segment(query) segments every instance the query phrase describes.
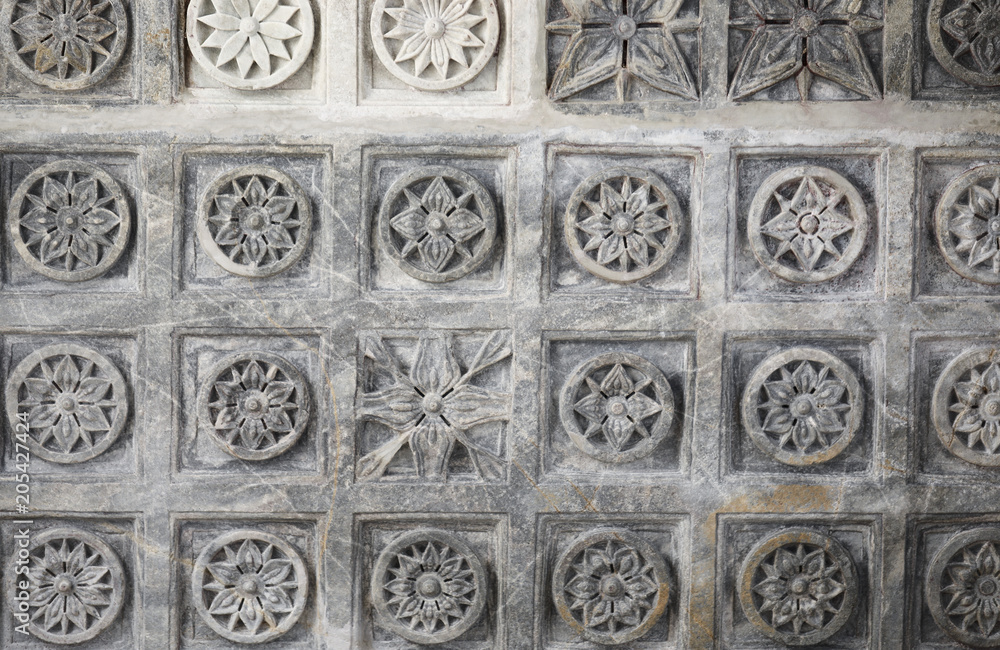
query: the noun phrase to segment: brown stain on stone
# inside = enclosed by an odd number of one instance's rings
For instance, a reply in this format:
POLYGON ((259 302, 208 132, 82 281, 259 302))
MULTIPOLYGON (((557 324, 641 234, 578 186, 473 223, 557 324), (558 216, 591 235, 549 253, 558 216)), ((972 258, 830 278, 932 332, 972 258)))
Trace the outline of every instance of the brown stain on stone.
POLYGON ((151 46, 165 47, 169 45, 170 37, 170 29, 166 28, 159 30, 145 32, 144 39, 147 44, 151 46))

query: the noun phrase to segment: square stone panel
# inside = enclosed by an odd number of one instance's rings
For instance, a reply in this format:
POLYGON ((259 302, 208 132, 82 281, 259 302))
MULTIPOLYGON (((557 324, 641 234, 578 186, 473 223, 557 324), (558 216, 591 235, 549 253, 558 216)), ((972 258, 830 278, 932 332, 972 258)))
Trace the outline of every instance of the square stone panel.
POLYGON ((390 482, 503 482, 507 480, 511 421, 512 357, 514 346, 509 330, 479 331, 440 330, 408 331, 361 332, 358 354, 358 395, 355 409, 356 425, 356 476, 359 481, 390 482))
MULTIPOLYGON (((464 53, 468 66, 461 66, 456 62, 449 62, 447 81, 434 72, 423 72, 420 77, 438 85, 441 89, 430 89, 411 77, 415 71, 412 57, 399 63, 397 69, 401 77, 390 71, 380 58, 373 43, 372 26, 372 14, 379 0, 358 0, 358 104, 363 105, 454 106, 505 105, 510 103, 512 80, 511 52, 514 36, 510 27, 513 23, 517 3, 506 0, 478 0, 472 7, 474 15, 486 15, 490 2, 496 7, 497 40, 491 57, 489 51, 480 47, 465 47, 464 53)), ((471 27, 472 34, 481 42, 488 46, 491 41, 491 21, 484 20, 471 27)), ((398 39, 385 39, 386 49, 383 55, 392 61, 396 58, 398 39)), ((388 33, 397 25, 394 20, 386 16, 378 26, 382 34, 388 33)), ((403 0, 385 0, 385 8, 402 8, 403 0)))
MULTIPOLYGON (((113 443, 97 456, 81 462, 65 463, 46 461, 35 453, 30 453, 30 474, 45 481, 58 480, 71 482, 82 481, 90 482, 107 480, 109 476, 135 475, 138 470, 138 450, 143 449, 147 443, 136 436, 149 431, 145 424, 144 394, 143 386, 137 383, 139 350, 143 341, 132 335, 108 336, 81 333, 55 336, 31 336, 20 334, 8 334, 3 337, 3 376, 11 380, 13 371, 26 357, 47 346, 71 344, 91 350, 103 356, 122 374, 128 395, 128 414, 124 426, 113 443)), ((1 458, 3 472, 14 473, 24 460, 17 452, 25 450, 15 446, 17 432, 5 413, 3 417, 6 434, 4 440, 5 452, 1 458)), ((92 376, 107 377, 99 369, 92 376)))
MULTIPOLYGON (((417 531, 436 531, 443 539, 453 538, 466 547, 461 552, 471 552, 480 563, 486 583, 481 615, 473 621, 459 621, 465 630, 453 641, 442 646, 474 650, 499 650, 506 648, 505 587, 508 583, 509 525, 506 514, 388 513, 356 513, 354 517, 353 535, 354 559, 353 563, 354 629, 351 646, 371 648, 376 650, 427 647, 408 641, 381 623, 372 600, 373 574, 380 557, 387 549, 407 552, 406 536, 417 531)), ((417 542, 417 551, 423 551, 425 543, 417 542)), ((459 550, 457 543, 453 548, 459 550)))
MULTIPOLYGON (((249 290, 258 296, 327 298, 331 292, 333 191, 331 187, 332 163, 330 150, 318 148, 212 148, 198 147, 177 152, 177 214, 175 232, 175 290, 185 297, 197 297, 206 293, 240 295, 249 290), (242 169, 248 172, 236 179, 245 189, 249 175, 258 175, 267 184, 274 180, 265 174, 273 170, 290 179, 300 190, 311 212, 311 225, 304 250, 300 253, 289 247, 278 248, 284 259, 300 255, 296 261, 282 270, 265 277, 246 276, 247 271, 232 272, 223 267, 210 256, 198 233, 200 214, 208 192, 232 195, 235 191, 231 183, 225 183, 220 187, 217 181, 242 169)), ((279 195, 295 198, 297 192, 278 176, 282 186, 279 195)), ((302 221, 303 210, 297 207, 288 219, 302 221)), ((300 228, 294 235, 296 243, 305 235, 300 228)), ((273 265, 272 258, 264 257, 265 266, 273 265)))
POLYGON ((983 386, 983 398, 977 403, 985 409, 991 400, 987 379, 974 380, 969 374, 973 369, 981 373, 990 365, 991 355, 997 347, 997 336, 982 333, 913 333, 911 341, 911 376, 910 381, 912 393, 911 448, 916 465, 914 478, 917 482, 938 484, 969 483, 995 483, 997 467, 988 464, 997 462, 997 455, 986 450, 980 441, 969 447, 973 429, 979 429, 979 435, 985 434, 988 441, 991 417, 985 416, 979 420, 982 427, 973 427, 968 431, 958 431, 953 428, 960 412, 950 410, 949 406, 962 404, 955 393, 955 381, 979 383, 983 386), (970 363, 961 360, 964 354, 984 349, 983 358, 965 357, 970 363), (940 384, 941 412, 936 413, 934 402, 940 384), (944 378, 945 371, 954 362, 957 373, 944 378), (939 419, 942 415, 946 418, 943 433, 939 433, 939 419), (945 446, 944 439, 951 441, 951 449, 945 446))
MULTIPOLYGON (((546 236, 549 261, 544 286, 553 297, 571 297, 584 296, 606 299, 630 299, 640 295, 652 298, 692 298, 698 295, 697 253, 700 234, 700 204, 703 161, 699 151, 687 149, 662 149, 646 147, 605 147, 565 144, 555 144, 548 147, 546 153, 546 236), (624 189, 624 181, 612 170, 626 168, 637 179, 629 184, 633 193, 640 189, 639 180, 651 188, 646 200, 653 205, 663 204, 671 194, 676 201, 676 209, 659 209, 653 216, 678 222, 676 227, 649 231, 664 251, 646 243, 649 260, 648 266, 640 267, 630 258, 628 270, 622 271, 620 259, 600 265, 600 249, 587 250, 589 236, 578 228, 578 251, 565 236, 567 212, 577 191, 581 200, 595 200, 600 195, 601 173, 613 176, 604 183, 619 193, 624 189), (591 268, 584 267, 576 256, 586 256, 591 268)), ((581 223, 591 216, 593 211, 581 204, 576 213, 576 222, 581 223)), ((636 208, 627 214, 641 218, 644 214, 636 208)))
MULTIPOLYGON (((917 207, 914 237, 914 294, 916 299, 955 299, 994 300, 1000 297, 1000 272, 993 272, 993 261, 988 255, 981 261, 971 259, 972 251, 956 236, 944 237, 944 241, 950 242, 948 257, 940 246, 937 223, 939 209, 944 211, 947 225, 960 215, 956 208, 970 205, 969 189, 972 184, 990 192, 995 179, 1000 176, 1000 159, 993 151, 978 149, 926 149, 918 151, 917 207), (974 266, 969 266, 969 261, 977 261, 974 266)), ((983 235, 977 249, 989 240, 989 222, 982 219, 983 235)))
MULTIPOLYGON (((4 575, 12 578, 8 564, 19 549, 17 535, 24 529, 29 529, 29 541, 54 529, 76 529, 95 537, 109 547, 121 563, 124 588, 122 592, 124 598, 119 615, 94 638, 71 646, 83 650, 131 650, 140 646, 142 633, 143 563, 145 552, 139 540, 143 539, 143 523, 132 514, 116 513, 93 515, 86 513, 32 513, 30 524, 6 514, 0 522, 0 553, 4 559, 4 575)), ((40 650, 57 646, 14 630, 15 623, 10 609, 5 607, 6 615, 0 618, 0 643, 3 647, 21 650, 40 650)), ((5 594, 4 603, 10 602, 5 594)))
MULTIPOLYGON (((957 514, 911 515, 908 519, 906 568, 906 625, 904 639, 905 647, 921 650, 956 649, 973 647, 958 641, 953 635, 960 628, 963 616, 945 616, 952 622, 949 631, 937 623, 928 600, 928 583, 932 574, 937 573, 942 580, 941 586, 946 587, 950 583, 948 574, 941 575, 939 559, 946 562, 953 559, 957 562, 962 560, 962 547, 969 543, 973 544, 970 550, 974 553, 982 547, 974 542, 978 535, 971 533, 965 543, 959 541, 962 532, 988 529, 997 530, 998 521, 995 515, 982 516, 957 514)), ((934 603, 938 617, 943 614, 952 597, 950 593, 943 594, 939 604, 934 603)), ((970 638, 980 637, 977 622, 973 621, 969 627, 973 633, 970 638)), ((981 573, 975 569, 971 572, 978 578, 981 573)))
MULTIPOLYGON (((880 464, 883 431, 882 406, 884 400, 883 369, 883 342, 877 338, 818 332, 806 333, 730 333, 726 338, 723 366, 723 423, 724 473, 732 475, 750 475, 767 476, 769 480, 807 482, 853 477, 872 478, 880 464), (742 405, 746 388, 755 380, 767 382, 780 381, 779 368, 784 367, 792 376, 791 384, 798 385, 794 373, 807 357, 817 374, 824 367, 829 368, 826 380, 837 377, 846 387, 840 398, 831 402, 841 424, 850 429, 848 415, 851 411, 838 405, 850 403, 850 375, 856 378, 863 403, 863 411, 851 439, 843 446, 846 433, 830 434, 826 445, 810 444, 802 457, 798 455, 794 437, 779 448, 780 435, 769 430, 766 435, 770 452, 766 453, 753 440, 744 422, 742 405), (807 348, 818 353, 793 353, 785 360, 778 356, 789 350, 807 348), (783 454, 800 459, 801 464, 793 464, 778 458, 783 454), (776 372, 756 374, 756 369, 765 365, 776 372)), ((816 385, 810 394, 817 395, 823 390, 822 383, 812 382, 816 385)), ((758 404, 767 402, 766 397, 759 397, 758 404)), ((791 412, 794 401, 784 410, 791 412)), ((764 418, 765 411, 758 411, 759 417, 764 418)), ((801 395, 798 388, 794 388, 795 395, 801 395)))
POLYGON ((475 295, 509 293, 513 278, 511 273, 513 233, 517 203, 515 149, 503 147, 484 148, 435 146, 416 146, 384 147, 363 148, 361 183, 365 232, 360 239, 360 283, 369 291, 388 297, 475 295), (408 239, 392 224, 413 208, 413 200, 420 199, 422 205, 416 209, 425 214, 414 227, 430 232, 435 215, 434 208, 438 199, 434 186, 434 178, 446 178, 447 191, 456 199, 469 198, 466 204, 455 210, 455 216, 464 208, 472 212, 481 224, 470 237, 456 228, 450 207, 442 218, 443 231, 440 237, 447 239, 455 249, 438 270, 424 261, 424 248, 431 239, 430 235, 412 249, 414 242, 408 239), (495 219, 490 219, 487 206, 493 204, 495 219), (468 198, 467 192, 482 194, 468 198), (464 247, 469 254, 462 253, 458 246, 464 247))
POLYGON ((238 531, 251 531, 276 537, 287 545, 303 562, 309 583, 304 609, 296 622, 283 634, 267 643, 267 647, 275 647, 284 650, 317 650, 322 647, 317 631, 320 627, 324 588, 320 568, 321 551, 316 519, 304 514, 257 516, 251 513, 173 513, 171 517, 174 537, 173 589, 177 599, 171 610, 171 622, 178 649, 233 650, 247 647, 246 643, 239 643, 223 638, 209 627, 195 607, 192 585, 192 572, 199 556, 206 547, 223 535, 238 531))
POLYGON ((556 106, 576 112, 602 113, 615 106, 626 112, 637 111, 639 105, 670 109, 688 109, 697 103, 701 94, 701 21, 699 0, 686 0, 673 4, 641 9, 637 0, 621 3, 583 2, 582 6, 621 5, 624 10, 606 14, 599 8, 581 24, 580 17, 572 14, 560 0, 547 0, 544 17, 546 22, 546 64, 548 97, 556 106), (613 71, 609 74, 593 75, 594 68, 613 71))
MULTIPOLYGON (((620 513, 616 515, 566 514, 542 514, 538 516, 535 565, 536 577, 535 642, 537 648, 584 649, 603 647, 584 639, 563 619, 553 600, 553 578, 559 564, 575 542, 590 534, 608 529, 621 530, 636 536, 657 554, 664 563, 668 593, 667 606, 647 632, 629 643, 627 647, 648 650, 664 650, 684 647, 688 620, 687 614, 690 597, 689 552, 690 519, 685 515, 646 513, 620 513)), ((619 541, 630 542, 625 536, 619 536, 619 541)), ((644 556, 643 549, 635 548, 644 556)))
POLYGON ((877 300, 884 296, 886 152, 872 149, 798 149, 792 150, 768 149, 733 149, 730 189, 730 247, 728 293, 735 300, 877 300), (803 179, 814 179, 825 202, 842 195, 833 212, 808 208, 808 202, 816 191, 803 193, 803 179), (776 190, 791 206, 791 214, 800 218, 797 225, 791 222, 781 230, 774 230, 776 217, 789 212, 774 198, 776 190), (797 256, 801 253, 807 260, 822 247, 826 233, 840 257, 824 251, 811 268, 797 256), (755 213, 762 227, 759 244, 752 241, 750 223, 755 213), (866 223, 867 230, 862 244, 856 235, 866 223), (791 246, 791 250, 776 256, 783 244, 791 246), (795 196, 801 196, 806 203, 795 202, 795 196), (846 230, 845 220, 854 226, 846 230), (811 215, 817 221, 806 223, 811 215), (755 199, 760 208, 754 211, 755 199), (801 239, 808 248, 795 241, 801 239))
POLYGON ((985 58, 978 62, 970 51, 955 56, 962 46, 989 39, 974 27, 966 31, 954 20, 961 15, 954 13, 964 7, 971 8, 970 19, 974 26, 982 13, 976 5, 959 0, 928 0, 913 3, 913 95, 915 99, 953 101, 965 99, 997 99, 1000 95, 1000 76, 992 73, 991 67, 996 65, 996 53, 987 48, 978 48, 985 58))
POLYGON ((2 181, 0 185, 5 211, 9 211, 11 202, 21 183, 37 170, 45 165, 62 161, 92 165, 110 176, 121 189, 131 215, 131 231, 119 257, 106 271, 94 279, 67 282, 51 278, 30 268, 15 248, 9 228, 9 212, 3 215, 5 224, 0 235, 3 245, 3 289, 7 291, 38 293, 115 294, 140 292, 143 288, 146 232, 145 204, 139 199, 145 194, 144 175, 140 172, 142 157, 138 152, 120 148, 95 150, 64 149, 32 150, 7 153, 0 158, 2 169, 2 181))
MULTIPOLYGON (((743 563, 759 544, 772 537, 792 531, 809 531, 814 537, 799 535, 791 542, 793 552, 798 542, 831 539, 845 552, 853 565, 857 581, 853 592, 856 596, 853 611, 840 628, 818 647, 837 649, 874 649, 880 647, 881 612, 880 602, 871 602, 871 594, 879 594, 883 568, 881 550, 881 515, 817 513, 806 515, 775 515, 729 514, 718 515, 716 538, 716 622, 719 647, 727 650, 783 647, 782 643, 772 640, 751 623, 744 612, 739 593, 743 563)), ((759 557, 764 564, 770 562, 764 552, 759 557)), ((764 611, 764 622, 770 621, 770 612, 764 611)), ((825 626, 832 622, 831 615, 826 614, 825 626)), ((832 566, 828 554, 825 566, 832 566)), ((815 629, 803 624, 804 631, 815 629)))
MULTIPOLYGON (((326 31, 325 24, 327 3, 314 0, 302 0, 311 7, 313 28, 312 43, 307 54, 295 48, 302 47, 304 35, 283 42, 291 59, 280 58, 271 51, 272 72, 276 75, 281 71, 281 66, 301 66, 279 83, 257 89, 234 87, 213 76, 196 60, 186 36, 186 25, 188 8, 192 2, 201 2, 205 0, 175 0, 173 6, 180 60, 174 58, 173 63, 176 82, 175 98, 182 102, 218 104, 319 104, 327 99, 326 31)), ((206 48, 207 60, 216 61, 221 50, 213 48, 206 48)), ((294 17, 291 22, 304 28, 299 17, 294 17)), ((297 6, 296 1, 284 6, 297 6)), ((237 86, 242 83, 237 73, 237 86)))
MULTIPOLYGON (((251 471, 254 475, 268 475, 270 481, 321 475, 326 465, 330 432, 327 428, 330 422, 326 372, 327 360, 323 351, 322 334, 314 330, 284 330, 280 332, 255 330, 236 331, 182 330, 174 333, 175 368, 174 387, 175 402, 174 425, 176 436, 174 467, 179 476, 188 479, 202 477, 231 478, 251 471), (271 458, 256 460, 241 458, 225 451, 211 437, 214 433, 199 414, 199 393, 215 367, 232 354, 260 351, 285 360, 300 373, 309 396, 310 413, 308 422, 297 440, 286 450, 271 458)), ((292 396, 297 404, 301 403, 296 394, 292 396)))
MULTIPOLYGON (((148 4, 131 0, 119 0, 128 24, 123 50, 118 61, 103 80, 89 87, 72 90, 57 90, 31 80, 12 63, 6 52, 0 55, 0 101, 5 103, 50 104, 120 105, 137 103, 140 98, 143 67, 142 49, 145 42, 142 27, 147 20, 148 4)), ((26 15, 25 8, 34 9, 35 0, 19 0, 13 19, 17 20, 26 15)), ((25 54, 26 67, 33 70, 34 51, 25 54)), ((100 73, 103 56, 95 56, 93 71, 100 73)), ((114 53, 113 38, 101 42, 114 53)), ((44 76, 54 80, 59 78, 50 73, 44 76)))
MULTIPOLYGON (((541 426, 539 430, 544 475, 547 480, 600 483, 680 478, 688 472, 693 421, 691 417, 696 363, 694 333, 605 332, 582 334, 549 331, 543 335, 543 396, 541 426), (587 386, 588 377, 603 385, 618 363, 622 363, 634 389, 643 381, 652 380, 652 387, 635 391, 640 397, 649 396, 666 416, 655 413, 641 420, 650 436, 646 438, 636 431, 618 447, 605 433, 599 431, 586 438, 586 445, 597 457, 579 448, 570 436, 563 422, 562 393, 567 385, 576 385, 575 398, 586 397, 593 394, 587 386), (661 386, 670 390, 670 398, 658 397, 661 386), (614 462, 611 458, 633 458, 624 462, 614 462), (659 442, 649 449, 650 441, 659 442), (630 456, 642 452, 641 458, 630 456), (673 408, 662 409, 672 402, 673 408)), ((575 432, 584 434, 589 420, 573 409, 575 432)), ((614 395, 607 395, 595 416, 603 415, 615 402, 614 395)), ((568 398, 565 402, 571 410, 580 399, 568 398)))
POLYGON ((803 8, 792 13, 789 6, 776 1, 759 4, 762 16, 755 13, 755 4, 745 0, 729 0, 728 56, 729 98, 734 101, 849 101, 881 99, 885 86, 883 79, 883 26, 884 8, 882 0, 864 0, 849 7, 855 8, 846 20, 841 12, 849 5, 823 5, 819 11, 813 10, 817 6, 800 0, 794 3, 803 8), (814 65, 804 67, 798 64, 804 60, 814 65), (837 76, 837 82, 822 75, 837 76))

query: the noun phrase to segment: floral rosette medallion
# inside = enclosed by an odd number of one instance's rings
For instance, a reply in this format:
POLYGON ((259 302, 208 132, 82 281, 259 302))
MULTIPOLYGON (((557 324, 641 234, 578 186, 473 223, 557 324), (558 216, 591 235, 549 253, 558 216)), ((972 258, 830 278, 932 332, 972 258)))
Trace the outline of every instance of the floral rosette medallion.
POLYGON ((270 459, 286 452, 295 444, 308 426, 310 415, 310 399, 306 381, 298 369, 286 359, 270 353, 257 351, 235 353, 220 360, 207 372, 198 397, 199 420, 209 431, 209 437, 225 452, 237 458, 254 461, 270 459))
POLYGON ((309 55, 313 44, 315 26, 311 0, 190 0, 187 13, 186 31, 188 47, 201 69, 218 82, 239 90, 257 90, 271 88, 289 79, 302 67, 309 55))
POLYGON ((960 644, 976 648, 1000 648, 1000 585, 1000 528, 981 528, 957 533, 935 554, 927 573, 925 584, 925 598, 933 618, 943 631, 960 644))
POLYGON ((6 0, 0 8, 0 44, 13 68, 32 82, 58 91, 74 91, 92 87, 107 79, 122 58, 128 40, 129 28, 128 14, 122 0, 6 0))
POLYGON ((940 441, 954 455, 968 462, 985 467, 1000 467, 1000 360, 996 359, 996 348, 981 348, 964 352, 950 362, 940 376, 935 387, 931 403, 932 419, 940 441))
POLYGON ((192 594, 195 609, 212 631, 227 640, 243 644, 260 644, 274 640, 286 633, 297 623, 305 608, 309 590, 309 576, 301 556, 290 544, 276 536, 261 531, 239 530, 221 535, 205 546, 196 560, 192 576, 192 594))
POLYGON ((683 215, 675 195, 661 179, 651 172, 639 168, 617 167, 604 170, 584 180, 570 197, 564 219, 564 236, 572 254, 578 263, 595 276, 612 282, 627 283, 647 278, 666 266, 674 254, 680 242, 683 215))
POLYGON ((391 74, 411 87, 426 91, 445 91, 461 87, 476 78, 496 54, 500 36, 500 17, 494 0, 375 0, 371 13, 370 34, 375 53, 382 64, 391 74))
POLYGON ((931 0, 928 7, 927 20, 927 33, 933 55, 945 70, 956 78, 970 85, 990 87, 1000 86, 1000 5, 994 0, 931 0))
POLYGON ((655 548, 643 538, 627 530, 616 528, 591 530, 578 536, 560 557, 553 573, 552 592, 556 609, 565 622, 583 639, 603 645, 619 645, 640 639, 653 628, 665 612, 670 592, 667 566, 655 548))
POLYGON ((12 371, 6 386, 7 417, 12 431, 21 431, 19 415, 27 413, 27 436, 23 442, 35 456, 50 462, 65 464, 85 462, 102 454, 115 443, 128 421, 129 399, 127 384, 118 368, 107 358, 94 350, 74 344, 55 344, 40 349, 24 358, 12 371))
POLYGON ((371 597, 378 624, 403 638, 418 644, 436 644, 458 639, 479 622, 487 601, 487 572, 475 551, 459 538, 448 532, 427 529, 404 533, 389 543, 376 560, 372 574, 371 597))
POLYGON ((840 543, 830 536, 809 529, 789 529, 765 538, 752 549, 742 564, 739 576, 738 596, 744 613, 751 624, 767 637, 789 646, 811 646, 830 639, 847 624, 857 604, 859 585, 853 559, 840 543))
POLYGON ((859 192, 846 178, 831 170, 820 167, 807 166, 783 169, 769 176, 759 187, 749 210, 747 230, 751 250, 762 266, 781 279, 797 283, 812 283, 828 281, 844 274, 857 260, 864 248, 869 228, 868 212, 859 192))
POLYGON ((309 198, 291 177, 275 169, 257 165, 252 165, 232 170, 216 178, 203 194, 198 210, 197 234, 202 247, 213 261, 232 274, 254 278, 269 277, 289 269, 302 257, 310 241, 312 216, 309 198))
POLYGON ((939 248, 949 266, 962 277, 987 285, 1000 285, 1000 165, 984 165, 965 172, 950 183, 939 200, 935 213, 935 233, 939 248))
POLYGON ((12 595, 24 590, 19 583, 26 581, 28 585, 27 613, 29 618, 26 629, 35 637, 46 643, 60 645, 78 645, 96 639, 118 619, 124 606, 126 578, 122 563, 113 549, 99 537, 87 531, 61 526, 33 533, 27 548, 28 572, 26 577, 15 572, 23 556, 15 554, 9 563, 6 581, 6 593, 12 595))
POLYGON ((836 457, 847 448, 861 424, 863 413, 863 397, 860 384, 853 370, 837 356, 818 349, 801 347, 786 350, 768 357, 755 369, 746 385, 742 401, 743 424, 754 444, 763 452, 775 460, 788 465, 805 466, 826 462, 836 457))
POLYGON ((563 425, 575 445, 588 455, 604 462, 625 463, 650 455, 671 431, 674 420, 674 399, 672 389, 661 371, 646 359, 629 353, 607 353, 593 358, 579 365, 568 378, 560 395, 560 417, 563 425))
POLYGON ((421 281, 439 283, 459 279, 478 269, 490 256, 498 231, 497 211, 489 192, 478 179, 463 171, 448 166, 429 166, 419 168, 405 174, 395 181, 387 192, 378 215, 378 226, 384 250, 405 273, 421 281))
POLYGON ((65 282, 78 282, 96 278, 108 272, 118 261, 129 242, 132 225, 130 208, 122 187, 106 172, 91 164, 70 160, 63 160, 44 165, 31 172, 18 186, 9 204, 8 217, 11 240, 22 259, 32 270, 53 279, 65 282))

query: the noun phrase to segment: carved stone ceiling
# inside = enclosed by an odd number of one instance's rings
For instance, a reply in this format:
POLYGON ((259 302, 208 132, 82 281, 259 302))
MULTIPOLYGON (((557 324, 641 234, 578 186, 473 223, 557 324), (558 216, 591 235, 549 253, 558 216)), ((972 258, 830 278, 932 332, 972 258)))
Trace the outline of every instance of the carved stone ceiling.
POLYGON ((93 650, 225 650, 253 644, 289 650, 437 647, 459 649, 759 649, 790 646, 892 650, 1000 647, 1000 159, 1000 0, 3 0, 0 7, 0 358, 5 410, 0 459, 0 647, 27 650, 65 645, 93 650))

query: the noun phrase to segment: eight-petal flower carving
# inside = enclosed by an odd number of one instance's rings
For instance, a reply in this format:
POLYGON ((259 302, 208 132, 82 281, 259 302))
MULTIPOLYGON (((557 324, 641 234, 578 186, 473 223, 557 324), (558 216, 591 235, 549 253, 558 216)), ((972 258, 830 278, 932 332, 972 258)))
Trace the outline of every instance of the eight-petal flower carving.
POLYGON ((280 5, 278 0, 211 0, 216 13, 198 17, 198 21, 215 30, 199 45, 203 48, 217 48, 219 52, 215 65, 220 68, 235 59, 241 77, 246 79, 255 65, 259 68, 260 74, 266 77, 272 74, 271 56, 290 62, 293 58, 285 42, 303 35, 302 31, 289 24, 299 7, 280 5))
POLYGON ((111 59, 112 53, 102 44, 117 32, 117 27, 102 16, 112 5, 108 0, 35 0, 35 10, 12 23, 11 28, 24 39, 24 44, 18 51, 18 55, 35 52, 34 69, 38 74, 44 74, 55 68, 59 80, 67 79, 71 68, 88 77, 93 71, 95 53, 111 59))
POLYGON ((28 425, 39 445, 45 446, 53 440, 58 451, 65 455, 95 447, 95 437, 105 438, 113 427, 105 412, 121 407, 120 396, 113 393, 111 380, 97 375, 95 361, 67 354, 58 359, 46 359, 39 361, 42 377, 28 377, 23 380, 28 396, 19 402, 19 407, 28 408, 28 425))
POLYGON ((676 17, 682 3, 678 0, 576 0, 562 0, 569 17, 549 23, 546 28, 551 33, 569 37, 551 82, 548 96, 555 101, 563 100, 594 86, 614 79, 618 100, 625 101, 631 98, 629 86, 634 78, 658 90, 687 99, 698 99, 697 86, 675 37, 676 32, 697 30, 697 20, 681 20, 676 17))
POLYGON ((824 548, 799 543, 791 552, 790 548, 778 548, 769 561, 761 562, 760 567, 766 577, 751 588, 763 599, 758 608, 759 612, 770 612, 770 625, 777 630, 790 625, 795 635, 821 630, 829 624, 829 619, 840 611, 836 599, 848 588, 841 578, 842 568, 824 548))
POLYGON ((732 81, 729 98, 736 100, 747 98, 764 89, 795 77, 801 100, 808 101, 813 75, 829 80, 865 98, 878 99, 881 95, 880 87, 858 35, 883 28, 881 19, 860 14, 861 3, 847 0, 746 0, 752 14, 733 18, 729 23, 734 29, 752 32, 732 81))
POLYGON ((784 448, 791 443, 800 453, 810 453, 829 447, 834 439, 844 432, 846 425, 840 414, 852 408, 851 404, 842 401, 847 385, 833 374, 828 366, 821 364, 818 373, 812 361, 804 360, 791 373, 785 365, 779 369, 780 379, 765 382, 763 386, 769 400, 758 407, 766 411, 766 416, 762 426, 763 430, 778 437, 777 447, 784 448))
POLYGON ((967 255, 967 262, 969 269, 984 265, 995 275, 1000 276, 1000 176, 993 179, 988 188, 975 182, 968 186, 968 201, 964 204, 956 202, 953 206, 953 215, 949 223, 949 230, 959 240, 955 247, 955 252, 967 255))
POLYGON ((834 188, 829 195, 812 176, 804 176, 793 197, 789 200, 778 190, 772 195, 779 205, 780 213, 760 227, 761 233, 780 242, 772 255, 776 260, 791 252, 800 269, 809 272, 815 271, 825 252, 838 262, 844 253, 835 243, 842 236, 854 229, 854 222, 840 211, 839 207, 845 200, 845 193, 834 188))
POLYGON ((465 260, 473 260, 474 254, 467 244, 486 229, 483 217, 468 209, 475 195, 473 190, 466 191, 457 197, 443 177, 439 176, 433 179, 420 197, 407 188, 403 190, 409 205, 407 209, 392 217, 389 223, 392 230, 407 241, 398 254, 404 260, 417 253, 424 267, 434 272, 443 272, 456 252, 465 260))
POLYGON ((250 636, 257 635, 262 624, 267 624, 267 630, 276 630, 284 618, 295 610, 294 600, 289 591, 302 589, 293 572, 293 562, 266 540, 243 539, 238 549, 234 551, 235 543, 223 545, 226 560, 208 563, 207 570, 215 580, 204 584, 203 588, 216 593, 207 610, 211 616, 228 618, 226 626, 230 632, 235 632, 242 623, 241 632, 250 636))
POLYGON ((982 75, 995 75, 1000 69, 1000 0, 965 0, 961 5, 940 19, 940 26, 944 31, 958 42, 958 46, 951 52, 951 57, 956 60, 967 54, 971 55, 972 60, 982 75))
POLYGON ((636 628, 654 606, 654 597, 659 593, 659 585, 653 574, 654 568, 633 548, 625 543, 609 540, 603 544, 595 545, 584 550, 582 561, 573 566, 574 577, 564 586, 565 592, 574 598, 569 603, 569 610, 581 612, 583 624, 588 628, 600 628, 610 634, 614 634, 623 628, 636 628))
POLYGON ((385 9, 386 13, 396 19, 396 25, 388 32, 384 34, 384 38, 403 41, 395 57, 395 63, 413 60, 414 76, 419 77, 432 64, 441 80, 448 79, 450 62, 454 62, 463 68, 469 68, 469 61, 465 52, 466 48, 482 49, 487 45, 471 30, 485 20, 486 16, 469 12, 475 0, 403 0, 403 7, 385 9))
POLYGON ((945 615, 962 619, 956 624, 963 632, 989 637, 997 630, 998 618, 1000 614, 1000 560, 995 543, 987 540, 975 553, 971 544, 961 549, 960 557, 953 558, 945 570, 951 583, 941 589, 942 593, 950 597, 944 607, 945 615))
POLYGON ((233 194, 218 194, 215 198, 217 212, 207 218, 217 229, 213 239, 232 262, 254 268, 280 263, 296 245, 296 238, 302 236, 298 231, 303 224, 300 220, 291 216, 297 205, 295 198, 278 194, 282 188, 281 183, 271 178, 267 186, 261 176, 254 175, 242 187, 239 179, 232 180, 233 194))
POLYGON ((383 588, 392 594, 385 603, 394 611, 394 617, 418 633, 432 635, 451 628, 463 622, 476 597, 482 597, 477 591, 472 569, 467 558, 454 549, 434 540, 428 540, 422 551, 419 544, 412 544, 395 555, 395 563, 387 569, 394 578, 384 584, 383 588))
POLYGON ((968 380, 956 382, 954 386, 955 401, 948 407, 951 412, 957 413, 953 425, 954 434, 964 434, 966 445, 971 449, 976 449, 980 444, 988 454, 996 454, 1000 448, 1000 366, 996 362, 992 362, 984 369, 971 368, 968 380))
POLYGON ((451 335, 424 336, 418 343, 415 358, 408 374, 404 373, 381 339, 372 337, 367 343, 366 356, 372 359, 377 367, 391 375, 394 384, 386 388, 361 394, 359 404, 359 416, 386 426, 396 432, 395 437, 359 460, 359 477, 376 478, 382 475, 404 444, 410 447, 418 475, 444 480, 455 442, 464 446, 481 477, 492 478, 502 474, 504 461, 491 452, 473 443, 466 434, 469 430, 485 423, 509 420, 510 394, 474 385, 472 381, 479 373, 508 357, 511 353, 507 334, 495 331, 484 341, 472 362, 464 372, 454 352, 451 335))
POLYGON ((117 197, 109 192, 102 195, 97 179, 86 174, 75 174, 71 171, 66 174, 65 183, 50 175, 44 177, 40 194, 29 191, 26 196, 33 206, 19 221, 20 227, 31 233, 23 244, 30 249, 38 245, 38 256, 43 265, 51 266, 61 260, 66 272, 97 267, 107 255, 107 250, 115 248, 115 242, 107 237, 122 223, 121 217, 106 207, 116 203, 117 197))
POLYGON ((663 411, 663 406, 642 392, 654 381, 646 377, 637 382, 633 380, 620 362, 610 370, 599 384, 589 375, 586 380, 590 393, 575 403, 574 409, 587 420, 587 428, 582 435, 589 437, 601 431, 616 451, 623 451, 636 433, 644 439, 651 435, 643 421, 663 411))

